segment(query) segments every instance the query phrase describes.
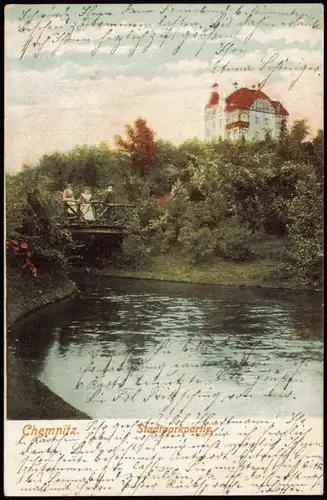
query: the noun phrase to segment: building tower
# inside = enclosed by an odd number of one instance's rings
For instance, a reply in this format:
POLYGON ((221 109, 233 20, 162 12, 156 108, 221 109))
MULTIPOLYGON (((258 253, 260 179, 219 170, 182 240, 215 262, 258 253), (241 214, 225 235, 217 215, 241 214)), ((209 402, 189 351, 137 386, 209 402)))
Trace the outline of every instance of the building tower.
POLYGON ((218 83, 214 83, 212 87, 212 92, 208 102, 205 108, 205 141, 215 141, 219 139, 219 137, 224 138, 225 136, 225 120, 223 102, 224 100, 219 93, 219 87, 218 83))

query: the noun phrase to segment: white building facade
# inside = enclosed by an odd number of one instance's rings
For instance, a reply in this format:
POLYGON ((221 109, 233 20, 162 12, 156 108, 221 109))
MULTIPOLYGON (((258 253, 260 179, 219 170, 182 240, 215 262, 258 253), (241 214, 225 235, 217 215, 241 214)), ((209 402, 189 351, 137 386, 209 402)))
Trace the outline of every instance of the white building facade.
POLYGON ((235 140, 240 139, 243 135, 246 140, 263 140, 267 130, 271 135, 273 139, 278 137, 282 120, 288 118, 289 114, 283 105, 278 101, 272 100, 258 87, 237 89, 237 83, 233 84, 236 90, 226 97, 219 94, 219 87, 216 82, 212 88, 212 93, 208 103, 205 108, 205 141, 217 141, 219 138, 235 140))

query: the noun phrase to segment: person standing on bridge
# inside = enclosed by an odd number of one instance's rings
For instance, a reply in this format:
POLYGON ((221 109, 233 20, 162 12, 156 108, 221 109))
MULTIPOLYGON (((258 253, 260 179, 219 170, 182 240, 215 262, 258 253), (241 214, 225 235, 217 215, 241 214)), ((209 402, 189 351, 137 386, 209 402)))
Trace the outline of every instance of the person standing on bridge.
POLYGON ((104 194, 103 197, 103 203, 110 204, 111 204, 115 202, 115 195, 113 189, 113 187, 110 183, 107 187, 107 189, 104 194))
POLYGON ((65 188, 63 192, 63 200, 67 208, 67 211, 68 215, 72 216, 76 215, 76 205, 74 193, 72 187, 73 186, 69 183, 65 184, 65 188))
POLYGON ((113 211, 112 207, 107 206, 115 203, 115 195, 113 189, 113 184, 108 184, 107 188, 102 197, 102 201, 104 205, 103 210, 100 216, 102 218, 108 220, 112 219, 113 211))
POLYGON ((78 200, 81 204, 81 213, 85 220, 90 221, 96 220, 95 219, 91 203, 92 196, 91 192, 89 188, 85 188, 83 192, 81 194, 78 200))

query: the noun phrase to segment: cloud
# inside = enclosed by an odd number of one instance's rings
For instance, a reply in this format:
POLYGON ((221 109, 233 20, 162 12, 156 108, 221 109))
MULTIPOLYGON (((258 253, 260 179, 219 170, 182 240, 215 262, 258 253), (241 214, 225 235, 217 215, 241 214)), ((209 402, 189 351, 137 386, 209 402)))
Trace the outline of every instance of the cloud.
MULTIPOLYGON (((277 66, 280 61, 287 61, 289 64, 285 63, 286 66, 290 66, 291 63, 296 63, 297 68, 300 65, 305 63, 309 66, 313 67, 318 65, 322 65, 323 61, 323 52, 319 50, 311 50, 298 48, 292 47, 294 48, 280 50, 276 50, 272 48, 264 49, 257 49, 242 55, 241 59, 239 54, 231 54, 227 53, 222 60, 221 65, 223 65, 228 61, 230 61, 232 67, 236 65, 242 67, 250 65, 252 67, 259 68, 271 58, 275 57, 268 65, 273 67, 277 66)), ((222 56, 215 56, 212 62, 214 64, 222 58, 222 56)))
POLYGON ((199 70, 208 68, 209 64, 208 62, 199 60, 200 59, 195 59, 191 60, 181 60, 177 62, 167 63, 164 64, 159 67, 167 71, 178 72, 183 72, 185 71, 190 72, 194 72, 199 70))
POLYGON ((289 87, 290 80, 283 81, 278 83, 272 84, 269 88, 273 97, 275 95, 276 100, 280 100, 283 102, 290 114, 290 121, 300 118, 308 118, 313 133, 315 133, 318 128, 323 128, 323 97, 324 83, 322 78, 318 74, 310 72, 304 72, 294 87, 289 91, 289 87))
MULTIPOLYGON (((255 30, 250 40, 265 44, 273 44, 273 42, 284 40, 283 41, 286 45, 303 43, 307 46, 313 47, 323 41, 323 32, 320 30, 315 30, 308 26, 297 26, 299 27, 281 28, 275 28, 269 31, 264 31, 260 29, 255 30)), ((253 27, 248 26, 244 26, 236 37, 237 40, 244 42, 247 37, 253 32, 253 27)))

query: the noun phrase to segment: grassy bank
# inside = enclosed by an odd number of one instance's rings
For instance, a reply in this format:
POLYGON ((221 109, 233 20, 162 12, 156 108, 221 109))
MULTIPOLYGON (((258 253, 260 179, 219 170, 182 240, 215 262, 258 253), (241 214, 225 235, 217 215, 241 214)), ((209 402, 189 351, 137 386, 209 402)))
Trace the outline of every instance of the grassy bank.
POLYGON ((33 278, 29 275, 18 268, 7 266, 6 277, 6 315, 7 327, 11 327, 19 319, 31 312, 48 304, 56 302, 77 292, 77 286, 66 276, 61 276, 51 281, 38 278, 33 278))
MULTIPOLYGON (((7 351, 7 418, 15 420, 24 419, 89 419, 87 415, 74 408, 55 394, 47 387, 31 375, 28 370, 21 362, 7 351)), ((8 266, 6 276, 6 287, 7 291, 6 304, 7 328, 11 328, 19 319, 40 308, 65 298, 77 291, 76 285, 64 275, 50 281, 39 279, 34 279, 17 268, 8 266)))
POLYGON ((93 268, 91 272, 98 274, 105 274, 117 277, 148 279, 170 281, 236 286, 244 286, 267 287, 291 289, 298 288, 304 288, 294 281, 273 278, 276 273, 277 263, 273 260, 259 260, 243 263, 237 263, 216 258, 212 259, 210 262, 194 266, 184 260, 177 254, 166 254, 152 257, 146 266, 134 270, 130 269, 120 269, 112 267, 107 267, 100 269, 93 268))

